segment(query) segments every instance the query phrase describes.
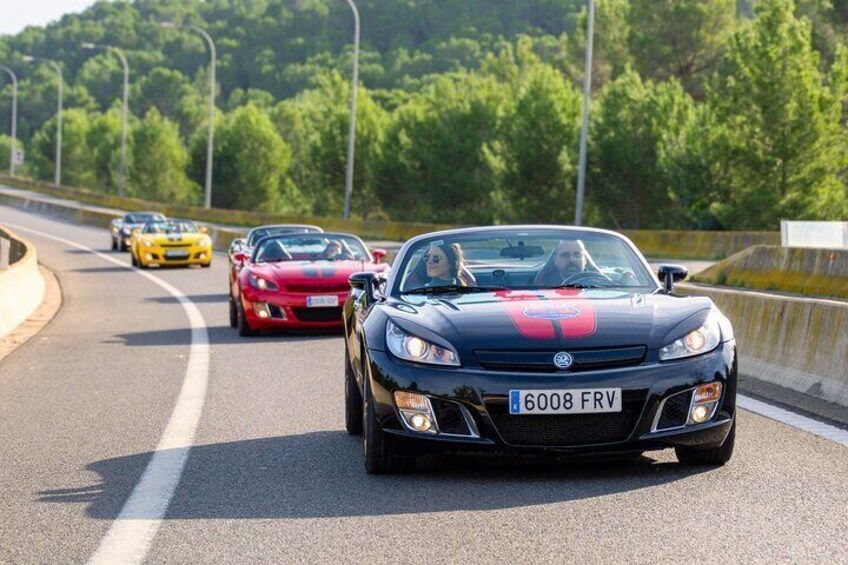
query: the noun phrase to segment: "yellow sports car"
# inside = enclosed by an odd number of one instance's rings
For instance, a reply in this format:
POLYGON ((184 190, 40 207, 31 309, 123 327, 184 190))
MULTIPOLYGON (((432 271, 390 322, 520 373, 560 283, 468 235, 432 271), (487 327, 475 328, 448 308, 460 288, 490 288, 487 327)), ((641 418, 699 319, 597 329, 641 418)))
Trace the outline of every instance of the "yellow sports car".
POLYGON ((130 245, 132 264, 143 269, 152 265, 165 266, 182 266, 199 265, 203 267, 210 267, 212 259, 212 242, 205 227, 199 227, 192 220, 167 220, 163 221, 150 221, 141 228, 133 230, 130 245))

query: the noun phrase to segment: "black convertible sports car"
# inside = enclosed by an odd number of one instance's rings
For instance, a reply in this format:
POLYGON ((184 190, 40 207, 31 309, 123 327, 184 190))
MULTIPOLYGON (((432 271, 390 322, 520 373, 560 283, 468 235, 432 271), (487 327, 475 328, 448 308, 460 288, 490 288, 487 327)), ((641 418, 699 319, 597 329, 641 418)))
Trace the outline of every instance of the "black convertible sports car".
POLYGON ((566 456, 635 455, 650 450, 674 447, 680 463, 719 465, 729 461, 734 447, 737 358, 732 325, 709 298, 673 296, 673 281, 685 279, 686 269, 671 264, 659 268, 659 280, 630 239, 611 231, 550 226, 504 226, 446 231, 416 237, 403 245, 389 275, 358 273, 349 278, 353 291, 344 308, 346 348, 346 426, 349 433, 363 435, 364 462, 368 473, 387 473, 408 468, 416 456, 435 451, 566 456))

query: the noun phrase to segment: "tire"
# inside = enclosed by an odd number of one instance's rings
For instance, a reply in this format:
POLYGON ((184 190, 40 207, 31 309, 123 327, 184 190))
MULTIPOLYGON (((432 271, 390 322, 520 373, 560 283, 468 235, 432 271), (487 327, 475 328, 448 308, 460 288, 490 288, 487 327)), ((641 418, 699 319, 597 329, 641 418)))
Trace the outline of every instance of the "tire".
POLYGON ((133 267, 138 267, 139 265, 134 254, 131 253, 131 263, 133 267))
POLYGON ((237 321, 238 335, 241 337, 253 337, 258 335, 260 331, 251 329, 244 313, 243 306, 239 303, 237 306, 237 321))
POLYGON ((676 447, 675 450, 677 458, 681 464, 689 466, 722 466, 730 460, 734 451, 736 422, 735 418, 730 431, 722 446, 714 448, 700 449, 692 447, 676 447))
POLYGON ((118 246, 120 251, 123 252, 125 252, 130 248, 124 244, 123 241, 121 241, 118 246))
POLYGON ((406 472, 413 470, 415 466, 415 458, 402 458, 395 455, 386 440, 386 435, 381 428, 374 411, 370 387, 366 379, 362 416, 362 429, 363 459, 366 472, 370 474, 392 474, 406 472))
POLYGON ((229 303, 229 323, 231 328, 238 328, 238 312, 236 306, 235 301, 230 294, 229 303))
POLYGON ((207 268, 211 267, 211 261, 210 263, 207 263, 201 264, 202 269, 203 268, 207 268))
POLYGON ((113 237, 111 240, 111 250, 114 251, 118 250, 118 245, 115 239, 113 237))
POLYGON ((346 344, 345 347, 345 414, 346 430, 349 435, 361 435, 363 421, 362 417, 363 411, 362 402, 363 404, 362 396, 355 378, 350 361, 346 344))

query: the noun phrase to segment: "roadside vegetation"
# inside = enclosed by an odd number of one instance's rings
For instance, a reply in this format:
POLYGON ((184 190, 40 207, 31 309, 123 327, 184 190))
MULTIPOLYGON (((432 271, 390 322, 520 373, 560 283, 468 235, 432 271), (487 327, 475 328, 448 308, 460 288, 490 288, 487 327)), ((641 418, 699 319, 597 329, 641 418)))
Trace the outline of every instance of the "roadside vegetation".
MULTIPOLYGON (((22 63, 20 53, 61 60, 66 77, 63 171, 64 183, 117 194, 120 144, 120 64, 115 55, 81 50, 84 41, 123 47, 131 65, 128 196, 180 204, 201 204, 206 155, 208 58, 203 42, 190 34, 158 27, 156 21, 185 21, 203 26, 216 38, 219 54, 213 206, 280 213, 338 216, 342 214, 349 105, 352 19, 346 2, 335 0, 139 0, 135 2, 101 2, 79 15, 71 15, 50 26, 0 38, 0 61, 17 69, 20 80, 18 131, 28 159, 23 172, 44 180, 53 179, 56 79, 48 66, 22 63)), ((848 211, 848 0, 598 0, 586 217, 589 224, 625 229, 777 230, 780 218, 843 220, 848 211)), ((465 224, 501 222, 570 222, 574 215, 586 14, 583 0, 496 2, 489 0, 359 0, 363 28, 353 213, 360 218, 465 224)), ((9 132, 11 86, 6 80, 0 93, 0 132, 9 132)), ((9 135, 0 135, 0 163, 8 162, 9 135)))

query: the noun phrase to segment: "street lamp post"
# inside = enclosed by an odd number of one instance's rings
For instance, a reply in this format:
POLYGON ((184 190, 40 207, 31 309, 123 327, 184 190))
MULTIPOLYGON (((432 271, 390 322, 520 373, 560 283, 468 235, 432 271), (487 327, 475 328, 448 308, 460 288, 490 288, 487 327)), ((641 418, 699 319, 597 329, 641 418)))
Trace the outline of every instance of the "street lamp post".
POLYGON ((49 59, 25 55, 21 58, 26 62, 33 62, 38 61, 45 62, 51 65, 58 74, 58 100, 57 121, 56 144, 55 173, 54 185, 58 187, 61 186, 61 169, 62 147, 62 120, 63 98, 63 74, 60 66, 56 61, 49 59))
POLYGON ((210 89, 209 122, 205 187, 205 198, 204 205, 207 209, 211 208, 212 190, 212 175, 213 153, 214 129, 216 74, 216 46, 210 34, 204 29, 192 24, 188 24, 180 26, 172 22, 160 22, 160 27, 171 29, 177 29, 181 27, 189 29, 199 34, 207 41, 210 51, 211 56, 210 71, 210 89))
POLYGON ((354 0, 347 0, 354 16, 355 27, 354 34, 354 51, 353 72, 351 88, 351 112, 346 173, 345 202, 344 216, 346 220, 350 220, 351 204, 351 199, 353 187, 354 164, 355 152, 356 118, 357 99, 359 64, 360 40, 360 15, 354 0))
POLYGON ((582 223, 582 217, 585 187, 588 129, 590 108, 592 60, 595 10, 594 0, 589 0, 587 40, 583 95, 582 125, 580 142, 579 165, 575 225, 579 227, 582 223))
POLYGON ((98 45, 91 43, 84 43, 81 48, 88 49, 102 49, 113 52, 118 56, 122 63, 124 72, 123 83, 122 131, 121 144, 121 155, 119 185, 119 196, 123 198, 126 194, 126 165, 127 143, 128 115, 129 72, 129 67, 128 62, 123 52, 119 49, 113 46, 107 45, 98 45))
POLYGON ((14 176, 15 172, 16 131, 17 123, 17 97, 18 87, 16 75, 12 69, 4 65, 0 65, 0 68, 8 73, 12 81, 13 88, 12 97, 11 135, 10 152, 10 176, 14 176))

